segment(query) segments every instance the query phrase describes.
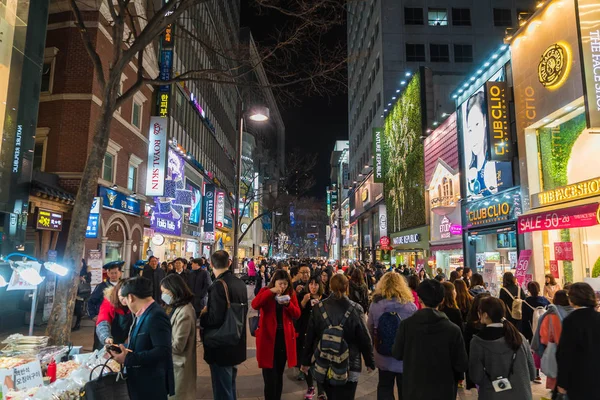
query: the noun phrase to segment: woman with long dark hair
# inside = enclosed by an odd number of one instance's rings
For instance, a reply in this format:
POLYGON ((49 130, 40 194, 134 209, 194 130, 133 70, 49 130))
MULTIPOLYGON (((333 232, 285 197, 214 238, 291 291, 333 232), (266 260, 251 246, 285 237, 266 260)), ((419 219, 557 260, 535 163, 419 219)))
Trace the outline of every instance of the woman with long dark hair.
POLYGON ((175 381, 175 395, 168 398, 172 400, 196 400, 196 379, 197 373, 196 350, 196 313, 192 303, 194 295, 180 274, 170 274, 161 281, 161 300, 165 303, 172 327, 172 352, 175 381))
MULTIPOLYGON (((467 354, 471 353, 470 352, 470 344, 473 337, 477 334, 483 329, 484 325, 481 324, 479 317, 479 307, 482 299, 491 296, 486 292, 475 296, 466 320, 465 325, 464 338, 467 354)), ((476 388, 476 384, 472 380, 469 375, 469 371, 467 369, 466 374, 466 389, 469 390, 476 388)))
POLYGON ((368 298, 368 289, 364 279, 364 274, 361 268, 355 267, 349 275, 350 280, 349 283, 349 299, 361 305, 365 313, 368 312, 369 299, 368 298))
POLYGON ((461 313, 463 321, 466 321, 473 302, 473 296, 469 293, 467 285, 463 280, 458 279, 454 283, 456 294, 456 303, 461 313))
POLYGON ((529 344, 514 325, 506 317, 506 308, 502 301, 493 297, 487 297, 480 300, 479 313, 480 322, 485 326, 472 340, 470 346, 469 375, 471 380, 479 386, 479 399, 486 400, 498 400, 502 399, 519 400, 532 400, 531 382, 535 379, 535 370, 531 350, 529 344))
POLYGON ((417 289, 420 283, 419 279, 417 275, 410 275, 407 280, 408 284, 413 296, 415 307, 416 305, 418 311, 419 310, 423 307, 422 306, 419 300, 417 292, 417 289))
POLYGON ((256 353, 258 365, 262 370, 264 383, 264 394, 265 400, 280 400, 283 387, 283 375, 285 368, 286 360, 290 368, 297 366, 296 341, 296 331, 293 322, 299 318, 301 313, 296 295, 291 280, 290 274, 283 268, 275 271, 268 286, 261 289, 257 296, 252 301, 252 307, 260 312, 259 324, 256 333, 256 353))
POLYGON ((556 282, 555 277, 551 274, 546 274, 545 277, 545 282, 543 294, 550 302, 553 298, 556 292, 561 289, 560 285, 556 282))
POLYGON ((325 298, 329 297, 330 293, 331 293, 330 288, 330 281, 333 274, 332 273, 331 269, 325 268, 327 269, 324 269, 320 272, 321 282, 323 286, 323 297, 325 298))
POLYGON ((441 282, 444 290, 444 299, 439 307, 439 311, 443 312, 447 317, 450 321, 457 325, 463 331, 463 321, 462 317, 461 312, 458 308, 456 300, 456 292, 454 284, 447 282, 441 282))
POLYGON ((488 290, 485 288, 485 284, 482 275, 478 273, 474 273, 471 278, 470 286, 469 289, 469 293, 474 297, 482 293, 487 293, 489 294, 488 290))

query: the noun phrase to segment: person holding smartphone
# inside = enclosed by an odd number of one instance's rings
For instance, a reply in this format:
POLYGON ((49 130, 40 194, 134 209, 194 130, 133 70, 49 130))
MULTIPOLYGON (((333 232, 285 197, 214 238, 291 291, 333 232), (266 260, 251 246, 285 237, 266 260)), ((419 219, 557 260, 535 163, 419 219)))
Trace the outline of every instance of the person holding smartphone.
POLYGON ((264 388, 264 394, 265 400, 280 400, 283 387, 283 376, 286 360, 289 367, 297 366, 296 347, 296 331, 293 322, 298 319, 301 313, 296 295, 293 288, 290 276, 287 271, 279 268, 274 274, 268 286, 261 289, 257 296, 252 300, 252 307, 260 312, 259 324, 256 333, 257 360, 259 367, 263 370, 264 388))

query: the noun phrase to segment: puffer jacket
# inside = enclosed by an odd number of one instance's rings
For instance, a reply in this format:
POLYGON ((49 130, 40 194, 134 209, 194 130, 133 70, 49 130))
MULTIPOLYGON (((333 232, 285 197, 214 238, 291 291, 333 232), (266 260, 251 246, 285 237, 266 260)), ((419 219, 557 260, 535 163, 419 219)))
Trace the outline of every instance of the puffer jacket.
MULTIPOLYGON (((348 308, 353 304, 355 304, 354 310, 350 315, 344 325, 344 338, 349 348, 349 371, 360 373, 362 369, 361 354, 364 359, 365 364, 368 368, 375 369, 375 365, 372 341, 367 328, 362 307, 358 304, 353 302, 346 297, 337 298, 333 295, 322 301, 329 319, 333 325, 337 325, 342 319, 348 308)), ((312 357, 324 330, 327 328, 326 323, 321 313, 315 308, 309 321, 302 360, 302 365, 308 366, 312 364, 312 357)))

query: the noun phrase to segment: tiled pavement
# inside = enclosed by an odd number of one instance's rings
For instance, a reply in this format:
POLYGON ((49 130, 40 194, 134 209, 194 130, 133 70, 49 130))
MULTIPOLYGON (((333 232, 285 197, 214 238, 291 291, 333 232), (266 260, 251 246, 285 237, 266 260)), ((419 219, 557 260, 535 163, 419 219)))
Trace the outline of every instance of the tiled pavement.
MULTIPOLYGON (((258 368, 255 356, 255 339, 248 334, 248 360, 239 366, 237 384, 238 400, 263 400, 263 383, 261 370, 258 368)), ((198 358, 197 399, 213 399, 209 367, 203 360, 203 347, 198 345, 198 358)), ((285 373, 282 400, 302 400, 306 389, 306 383, 295 381, 294 369, 287 369, 285 373)), ((356 398, 358 400, 375 400, 378 377, 376 372, 369 374, 365 369, 359 381, 356 398)), ((91 351, 93 344, 93 325, 91 321, 83 320, 81 331, 73 332, 72 341, 75 345, 82 345, 84 351, 91 351)), ((533 394, 533 400, 541 400, 542 396, 548 393, 544 384, 532 384, 533 394)), ((475 390, 471 391, 460 389, 457 400, 473 400, 478 398, 475 390)), ((35 334, 43 334, 42 328, 35 334)), ((436 377, 431 377, 433 385, 436 377)))

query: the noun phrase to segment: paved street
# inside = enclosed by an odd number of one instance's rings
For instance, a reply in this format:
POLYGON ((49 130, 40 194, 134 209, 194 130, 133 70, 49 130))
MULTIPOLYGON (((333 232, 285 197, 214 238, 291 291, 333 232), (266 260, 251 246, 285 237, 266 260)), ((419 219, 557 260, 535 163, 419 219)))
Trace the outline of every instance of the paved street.
MULTIPOLYGON (((255 339, 248 333, 248 360, 239 367, 237 388, 239 400, 254 400, 263 399, 263 383, 261 370, 258 368, 255 356, 255 339)), ((198 360, 197 399, 213 399, 212 393, 209 368, 203 360, 203 347, 198 345, 198 360)), ((282 400, 302 400, 306 388, 305 382, 296 382, 293 369, 287 369, 285 375, 282 400)), ((359 383, 356 399, 365 400, 376 399, 376 390, 378 378, 378 373, 368 374, 365 369, 359 383)), ((93 343, 93 329, 91 321, 84 320, 80 331, 73 333, 72 339, 74 344, 83 345, 84 351, 91 351, 93 343)), ((543 395, 547 394, 544 384, 533 384, 534 400, 540 400, 543 395)), ((477 399, 476 391, 467 391, 460 389, 458 398, 462 400, 477 399)), ((249 290, 250 297, 253 291, 249 290)), ((252 309, 251 316, 255 313, 252 309)), ((430 378, 435 382, 435 377, 430 378)))

